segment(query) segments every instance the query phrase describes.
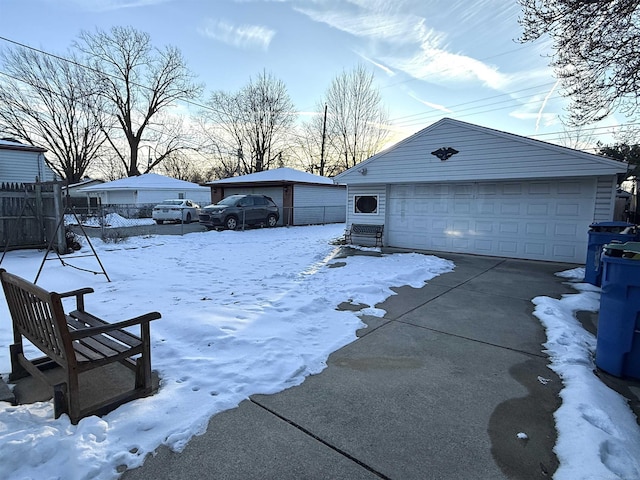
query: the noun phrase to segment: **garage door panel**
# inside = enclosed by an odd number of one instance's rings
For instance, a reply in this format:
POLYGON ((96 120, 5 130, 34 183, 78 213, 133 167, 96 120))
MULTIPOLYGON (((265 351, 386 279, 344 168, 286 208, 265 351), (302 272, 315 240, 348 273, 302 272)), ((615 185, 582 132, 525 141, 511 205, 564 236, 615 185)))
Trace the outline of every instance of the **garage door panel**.
POLYGON ((408 185, 390 188, 387 244, 391 246, 429 250, 471 253, 509 257, 572 262, 582 262, 586 254, 586 242, 593 206, 589 196, 579 193, 590 191, 589 179, 584 181, 498 182, 452 185, 408 185))

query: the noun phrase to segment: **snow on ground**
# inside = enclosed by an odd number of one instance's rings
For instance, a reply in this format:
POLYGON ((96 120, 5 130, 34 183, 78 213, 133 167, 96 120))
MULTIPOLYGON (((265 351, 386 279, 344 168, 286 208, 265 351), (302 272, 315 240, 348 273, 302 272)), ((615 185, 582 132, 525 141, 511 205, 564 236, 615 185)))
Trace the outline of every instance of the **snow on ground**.
MULTIPOLYGON (((0 402, 0 479, 115 479, 122 470, 140 465, 146 455, 163 443, 179 452, 192 436, 204 432, 210 416, 234 407, 254 393, 271 394, 301 383, 307 375, 322 372, 329 354, 356 339, 355 331, 364 326, 358 314, 385 315, 380 309, 368 308, 359 313, 335 310, 341 302, 374 305, 394 294, 390 287, 408 285, 419 287, 426 281, 453 268, 453 263, 431 256, 410 253, 385 256, 354 256, 339 260, 346 264, 338 268, 328 268, 336 248, 329 243, 343 233, 344 225, 197 233, 180 236, 136 237, 122 243, 92 242, 112 282, 103 277, 62 265, 57 259, 46 261, 37 284, 58 291, 90 286, 96 291, 86 298, 88 310, 112 322, 154 310, 161 311, 163 318, 152 323, 152 364, 162 377, 158 394, 126 404, 102 418, 87 417, 74 427, 65 416, 54 421, 52 402, 14 407, 0 402)), ((563 272, 579 292, 559 299, 537 296, 535 313, 547 330, 546 348, 555 371, 563 378, 562 405, 555 415, 559 435, 555 450, 561 463, 555 479, 640 479, 640 430, 623 397, 604 386, 593 373, 594 338, 575 319, 576 310, 598 310, 599 289, 582 283, 583 269, 563 272)), ((33 281, 42 262, 42 251, 15 251, 7 254, 1 267, 33 281)), ((8 346, 13 340, 4 299, 0 306, 0 372, 10 372, 8 346)), ((76 266, 101 271, 96 260, 85 243, 83 249, 64 261, 76 266)))
POLYGON ((559 459, 560 465, 554 476, 554 480, 567 480, 592 479, 596 480, 621 479, 627 480, 640 479, 640 431, 635 416, 629 407, 625 398, 602 383, 595 374, 595 363, 596 337, 584 329, 576 317, 576 311, 599 311, 600 288, 581 282, 584 277, 584 269, 580 268, 557 273, 572 281, 571 285, 580 293, 565 295, 560 299, 539 296, 532 301, 536 305, 534 313, 541 321, 546 330, 547 341, 544 345, 551 360, 550 366, 561 378, 564 386, 561 392, 562 404, 554 414, 558 436, 554 450, 559 459))
MULTIPOLYGON (((146 455, 163 443, 179 452, 192 436, 205 431, 210 416, 234 407, 254 393, 271 394, 301 383, 306 376, 323 371, 329 354, 356 339, 355 331, 364 326, 356 313, 335 310, 341 302, 374 305, 395 293, 389 287, 407 285, 422 287, 425 281, 454 268, 451 262, 431 256, 407 254, 378 257, 355 256, 344 259, 345 266, 331 269, 327 265, 337 248, 329 242, 343 234, 344 224, 336 225, 199 233, 178 236, 138 237, 116 244, 92 240, 110 279, 62 265, 54 254, 44 265, 37 285, 60 292, 91 285, 96 292, 86 297, 87 310, 113 322, 151 311, 162 312, 162 319, 152 322, 152 367, 160 372, 161 386, 158 394, 126 404, 102 418, 88 416, 73 427, 66 416, 54 421, 52 402, 15 407, 0 402, 0 479, 114 479, 119 471, 141 465, 146 455)), ((2 267, 33 282, 42 261, 43 251, 17 251, 6 254, 2 267)), ((0 304, 0 372, 10 372, 8 349, 13 337, 4 298, 0 304)), ((76 255, 64 257, 66 263, 100 272, 96 260, 86 245, 76 255)), ((365 313, 383 315, 383 311, 368 308, 365 313)))
POLYGON ((111 228, 136 226, 147 225, 152 225, 156 222, 151 218, 130 219, 123 217, 116 213, 108 213, 102 217, 100 216, 89 216, 69 214, 65 214, 65 225, 77 225, 80 223, 86 227, 98 227, 111 228))

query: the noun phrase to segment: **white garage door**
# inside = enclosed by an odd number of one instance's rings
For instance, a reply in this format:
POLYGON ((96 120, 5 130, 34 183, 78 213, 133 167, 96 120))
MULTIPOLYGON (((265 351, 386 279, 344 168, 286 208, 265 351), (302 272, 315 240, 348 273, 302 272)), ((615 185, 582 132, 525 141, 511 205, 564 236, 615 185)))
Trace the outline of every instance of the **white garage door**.
POLYGON ((387 216, 387 245, 396 247, 449 252, 460 252, 505 257, 583 263, 586 257, 589 224, 592 223, 595 187, 591 179, 572 181, 537 181, 448 184, 423 184, 390 186, 387 216))

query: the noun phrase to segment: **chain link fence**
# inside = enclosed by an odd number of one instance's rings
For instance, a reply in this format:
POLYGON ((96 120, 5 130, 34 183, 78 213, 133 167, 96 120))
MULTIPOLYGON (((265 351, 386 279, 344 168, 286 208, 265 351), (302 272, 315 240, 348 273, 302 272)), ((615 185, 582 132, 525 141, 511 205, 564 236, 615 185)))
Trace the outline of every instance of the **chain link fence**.
MULTIPOLYGON (((92 237, 98 237, 104 240, 118 241, 127 237, 164 234, 175 234, 179 235, 199 231, 206 231, 205 227, 200 225, 196 220, 190 224, 180 223, 165 223, 161 225, 157 225, 152 218, 152 211, 154 204, 119 204, 115 205, 101 205, 89 207, 77 207, 67 208, 65 212, 65 226, 75 234, 86 234, 92 237)), ((344 206, 310 206, 281 209, 278 226, 292 226, 315 225, 333 223, 344 223, 346 218, 346 211, 344 206)))

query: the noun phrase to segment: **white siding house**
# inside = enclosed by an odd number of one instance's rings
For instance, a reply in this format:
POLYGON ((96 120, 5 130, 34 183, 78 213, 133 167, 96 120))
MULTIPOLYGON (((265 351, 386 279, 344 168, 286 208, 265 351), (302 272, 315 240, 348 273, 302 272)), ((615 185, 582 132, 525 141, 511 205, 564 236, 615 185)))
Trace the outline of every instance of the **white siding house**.
POLYGON ((44 153, 47 151, 42 148, 24 144, 14 141, 4 140, 0 140, 0 182, 5 183, 30 183, 38 181, 42 182, 55 180, 55 173, 46 165, 44 153))
POLYGON ((138 176, 125 178, 78 189, 78 192, 85 194, 90 198, 98 198, 103 205, 147 205, 156 204, 167 199, 189 199, 199 204, 210 203, 210 189, 197 184, 151 173, 138 176))
POLYGON ((211 188, 211 196, 214 203, 230 195, 237 194, 261 194, 271 197, 278 206, 281 214, 279 224, 290 225, 303 225, 345 222, 346 187, 342 185, 336 185, 331 179, 289 168, 279 168, 261 172, 209 182, 205 184, 211 188))
POLYGON ((613 218, 617 174, 626 171, 626 164, 603 157, 451 119, 443 119, 337 176, 335 181, 348 185, 347 223, 384 224, 384 245, 391 247, 576 263, 583 263, 586 257, 589 225, 594 222, 607 221, 613 218))

